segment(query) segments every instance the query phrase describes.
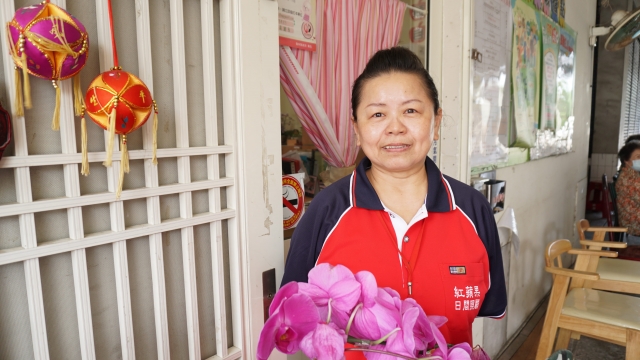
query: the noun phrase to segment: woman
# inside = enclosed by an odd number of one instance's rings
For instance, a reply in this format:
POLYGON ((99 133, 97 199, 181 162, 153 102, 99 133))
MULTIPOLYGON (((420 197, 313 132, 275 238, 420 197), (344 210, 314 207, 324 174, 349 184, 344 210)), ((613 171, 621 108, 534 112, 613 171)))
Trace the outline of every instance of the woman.
POLYGON ((640 141, 636 140, 630 140, 620 150, 618 155, 621 165, 618 178, 615 185, 618 214, 618 218, 621 226, 628 228, 627 239, 628 243, 634 245, 640 245, 640 141))
POLYGON ((307 272, 318 263, 343 264, 354 272, 365 270, 373 272, 380 287, 392 287, 403 297, 413 297, 428 314, 447 316, 448 322, 440 328, 448 343, 472 342, 471 324, 476 316, 503 317, 506 307, 506 294, 500 245, 493 213, 486 199, 476 190, 441 173, 427 155, 438 135, 442 114, 435 85, 417 56, 407 49, 398 47, 379 51, 369 61, 364 71, 354 83, 352 94, 352 120, 358 144, 366 155, 352 175, 337 181, 316 196, 293 234, 282 285, 292 281, 307 281, 307 272))

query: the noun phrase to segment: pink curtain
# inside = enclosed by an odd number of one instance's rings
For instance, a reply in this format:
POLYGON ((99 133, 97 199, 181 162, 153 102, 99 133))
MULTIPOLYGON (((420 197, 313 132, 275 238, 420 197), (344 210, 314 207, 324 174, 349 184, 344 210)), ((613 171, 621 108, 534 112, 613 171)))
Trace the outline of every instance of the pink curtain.
POLYGON ((364 68, 369 58, 378 50, 395 46, 399 40, 406 5, 398 0, 316 0, 316 30, 317 51, 313 52, 285 47, 280 47, 280 77, 282 86, 299 118, 304 128, 330 165, 338 167, 346 167, 355 164, 358 149, 350 120, 351 116, 350 99, 352 84, 364 68))

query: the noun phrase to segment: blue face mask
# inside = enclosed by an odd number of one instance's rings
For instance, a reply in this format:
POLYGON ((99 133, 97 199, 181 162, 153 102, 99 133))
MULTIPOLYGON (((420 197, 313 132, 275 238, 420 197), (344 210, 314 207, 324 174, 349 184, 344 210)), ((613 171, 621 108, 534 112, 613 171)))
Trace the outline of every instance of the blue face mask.
POLYGON ((640 159, 636 160, 633 160, 632 165, 632 169, 636 171, 640 172, 640 159))

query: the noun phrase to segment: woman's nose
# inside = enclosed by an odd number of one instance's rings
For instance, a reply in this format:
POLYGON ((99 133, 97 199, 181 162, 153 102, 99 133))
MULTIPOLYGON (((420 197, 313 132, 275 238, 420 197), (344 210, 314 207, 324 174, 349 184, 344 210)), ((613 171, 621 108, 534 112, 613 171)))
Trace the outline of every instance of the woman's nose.
POLYGON ((406 127, 400 116, 401 115, 392 115, 389 120, 386 130, 388 134, 401 134, 405 132, 406 132, 406 127))

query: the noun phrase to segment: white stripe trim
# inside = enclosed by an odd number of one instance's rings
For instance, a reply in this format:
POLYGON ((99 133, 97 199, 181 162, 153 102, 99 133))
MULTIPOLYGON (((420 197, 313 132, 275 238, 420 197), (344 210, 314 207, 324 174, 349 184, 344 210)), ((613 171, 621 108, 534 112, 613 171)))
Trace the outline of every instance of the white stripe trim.
POLYGON ((457 206, 455 201, 455 197, 451 187, 449 183, 444 176, 445 175, 441 175, 442 178, 446 184, 449 190, 449 193, 451 198, 452 206, 453 210, 456 210, 457 206))
POLYGON ((497 319, 502 317, 505 316, 506 312, 506 307, 505 309, 501 315, 495 316, 479 316, 477 317, 486 318, 492 318, 497 319))
POLYGON ((317 265, 318 259, 319 259, 326 244, 326 242, 340 223, 341 220, 348 211, 354 207, 353 204, 353 195, 354 197, 353 189, 353 185, 355 170, 352 174, 350 179, 349 194, 350 206, 343 212, 334 226, 330 231, 325 238, 323 242, 323 245, 317 259, 316 260, 315 265, 317 265))
POLYGON ((474 230, 478 236, 478 233, 475 225, 468 215, 460 208, 457 208, 467 219, 471 224, 473 226, 474 230))
POLYGON ((354 206, 353 201, 355 195, 353 189, 353 183, 355 175, 355 169, 354 171, 351 175, 349 187, 349 194, 350 208, 354 206))
POLYGON ((338 220, 334 226, 325 238, 323 244, 323 245, 317 259, 316 260, 315 265, 317 265, 319 259, 325 246, 327 241, 337 227, 340 223, 341 220, 347 212, 353 208, 353 206, 350 206, 343 212, 338 220))

